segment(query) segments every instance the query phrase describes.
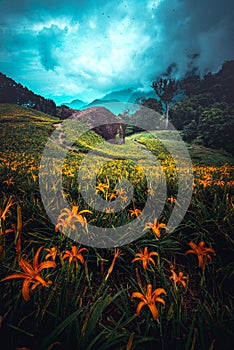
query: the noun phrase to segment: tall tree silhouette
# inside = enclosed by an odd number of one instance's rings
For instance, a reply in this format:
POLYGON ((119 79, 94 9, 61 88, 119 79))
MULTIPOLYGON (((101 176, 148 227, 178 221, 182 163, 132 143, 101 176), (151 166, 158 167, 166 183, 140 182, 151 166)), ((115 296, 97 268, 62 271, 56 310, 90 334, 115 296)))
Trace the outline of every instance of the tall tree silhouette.
POLYGON ((166 121, 165 126, 166 130, 168 128, 169 116, 170 103, 174 101, 173 97, 177 94, 179 86, 178 82, 174 79, 170 78, 158 78, 157 80, 153 82, 151 87, 152 87, 162 103, 165 105, 166 111, 166 121))

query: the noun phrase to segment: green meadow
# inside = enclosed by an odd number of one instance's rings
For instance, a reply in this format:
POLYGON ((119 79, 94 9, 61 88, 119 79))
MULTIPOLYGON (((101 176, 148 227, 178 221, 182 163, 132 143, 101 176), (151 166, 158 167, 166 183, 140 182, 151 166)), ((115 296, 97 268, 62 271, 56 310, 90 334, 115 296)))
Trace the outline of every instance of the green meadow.
POLYGON ((64 140, 59 119, 31 109, 11 104, 0 104, 0 327, 1 344, 8 344, 8 349, 54 350, 58 349, 101 350, 145 350, 150 349, 173 350, 196 350, 231 349, 233 336, 233 292, 232 287, 234 242, 233 231, 233 216, 234 206, 233 187, 234 159, 226 153, 196 145, 186 144, 191 158, 194 181, 191 200, 185 215, 179 225, 171 231, 166 227, 175 207, 181 205, 178 199, 178 176, 187 177, 190 170, 184 167, 179 176, 173 158, 167 150, 167 146, 177 149, 180 145, 176 132, 170 131, 141 132, 128 136, 124 145, 114 146, 106 142, 91 129, 76 139, 68 132, 64 140), (55 173, 61 172, 64 195, 70 207, 58 209, 60 204, 56 198, 57 183, 49 184, 46 189, 50 203, 58 212, 56 226, 52 223, 44 207, 39 187, 40 165, 44 148, 54 130, 58 143, 54 145, 54 153, 59 153, 69 144, 64 162, 53 163, 55 173), (140 216, 143 227, 133 226, 136 239, 128 243, 111 248, 95 247, 79 243, 80 235, 93 235, 89 227, 112 228, 123 227, 134 222, 140 216), (82 166, 86 177, 83 190, 88 190, 92 175, 96 174, 95 192, 106 202, 106 207, 100 211, 87 204, 78 185, 78 171, 90 151, 101 159, 102 167, 98 170, 93 163, 82 166), (161 181, 162 174, 166 180, 167 187, 161 215, 156 217, 153 205, 151 218, 144 218, 144 208, 149 197, 158 199, 154 184, 161 181), (119 181, 126 179, 132 184, 133 196, 129 204, 125 188, 119 187, 119 181), (156 156, 162 173, 155 169, 154 161, 148 155, 156 156), (122 209, 115 212, 111 205, 118 199, 122 209), (145 174, 146 169, 150 175, 150 182, 145 174), (70 237, 78 237, 75 241, 70 237))

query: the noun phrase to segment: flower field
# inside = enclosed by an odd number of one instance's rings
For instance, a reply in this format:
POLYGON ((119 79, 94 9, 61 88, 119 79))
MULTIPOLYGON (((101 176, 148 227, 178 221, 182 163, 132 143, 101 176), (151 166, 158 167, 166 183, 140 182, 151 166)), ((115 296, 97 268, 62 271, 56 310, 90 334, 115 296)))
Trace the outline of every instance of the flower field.
MULTIPOLYGON (((178 175, 173 159, 154 134, 140 133, 127 138, 118 158, 110 145, 105 145, 99 154, 103 161, 103 168, 96 170, 94 164, 85 169, 87 191, 93 173, 97 171, 96 192, 107 204, 102 212, 85 203, 77 182, 78 170, 87 152, 103 140, 91 130, 83 135, 68 152, 64 163, 55 165, 54 172, 62 171, 64 193, 70 207, 61 209, 54 226, 46 212, 41 198, 39 184, 39 169, 43 150, 50 135, 59 121, 40 112, 7 104, 0 106, 0 301, 0 341, 9 344, 8 349, 54 350, 58 349, 143 350, 152 349, 171 350, 193 350, 232 349, 233 331, 233 255, 234 251, 233 220, 234 205, 233 180, 234 166, 233 159, 226 155, 203 148, 195 149, 188 145, 193 164, 194 185, 189 207, 181 223, 172 231, 168 229, 167 224, 177 202, 178 186, 178 175), (116 228, 132 223, 140 216, 143 227, 137 234, 138 238, 130 243, 109 248, 98 248, 81 244, 68 237, 91 234, 89 226, 116 228), (167 183, 167 192, 160 217, 156 216, 153 206, 151 219, 144 218, 144 207, 148 197, 156 195, 153 184, 147 181, 145 174, 146 167, 153 181, 161 181, 152 164, 140 158, 139 151, 142 147, 148 149, 159 161, 167 183), (120 179, 128 179, 134 188, 132 200, 128 203, 126 191, 117 185, 120 179), (122 210, 115 212, 112 205, 118 197, 122 210), (131 161, 124 156, 127 151, 131 153, 131 161)), ((57 184, 47 188, 48 197, 55 209, 59 204, 55 195, 57 184)), ((164 142, 178 142, 166 132, 164 142)), ((181 176, 188 176, 189 169, 184 168, 181 176)))

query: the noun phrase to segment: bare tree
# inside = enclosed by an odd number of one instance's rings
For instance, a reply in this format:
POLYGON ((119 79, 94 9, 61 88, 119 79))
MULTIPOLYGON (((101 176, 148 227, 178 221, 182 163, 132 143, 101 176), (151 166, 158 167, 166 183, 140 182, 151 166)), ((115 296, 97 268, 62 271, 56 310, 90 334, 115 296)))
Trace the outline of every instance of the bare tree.
POLYGON ((178 86, 178 82, 174 79, 170 78, 158 78, 157 80, 153 82, 151 87, 154 89, 161 102, 165 105, 166 109, 166 122, 165 127, 167 130, 168 126, 169 118, 169 113, 170 103, 174 101, 173 97, 177 94, 179 85, 178 86))

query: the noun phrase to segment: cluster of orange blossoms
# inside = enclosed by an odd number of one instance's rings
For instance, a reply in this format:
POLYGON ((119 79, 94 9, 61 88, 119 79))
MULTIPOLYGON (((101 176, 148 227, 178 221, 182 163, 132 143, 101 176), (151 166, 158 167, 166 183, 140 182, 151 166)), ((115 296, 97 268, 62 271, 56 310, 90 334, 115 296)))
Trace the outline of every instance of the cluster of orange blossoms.
MULTIPOLYGON (((159 296, 162 294, 167 295, 165 289, 161 288, 155 289, 152 293, 152 285, 148 283, 146 293, 144 294, 137 292, 132 293, 132 298, 137 298, 141 299, 141 300, 137 307, 136 312, 137 315, 140 316, 140 312, 143 306, 147 305, 150 310, 154 320, 158 320, 158 310, 155 303, 158 302, 165 306, 165 301, 159 296)), ((192 249, 185 252, 185 254, 196 254, 198 258, 198 266, 204 271, 206 265, 206 261, 207 257, 210 261, 212 261, 211 257, 209 253, 215 254, 214 248, 205 248, 205 242, 201 241, 198 245, 193 242, 188 243, 192 249)), ((158 252, 148 252, 148 247, 145 247, 143 253, 137 253, 132 261, 142 261, 143 267, 146 271, 150 262, 155 265, 155 261, 153 260, 152 256, 158 256, 158 252)), ((186 290, 187 284, 188 276, 185 276, 181 271, 177 274, 172 267, 171 270, 171 276, 168 278, 173 281, 175 287, 177 290, 177 285, 181 284, 186 290)))
MULTIPOLYGON (((26 301, 30 300, 29 292, 33 290, 38 286, 48 287, 53 282, 44 279, 41 275, 42 270, 57 267, 55 262, 58 251, 56 247, 46 248, 48 252, 45 258, 46 261, 39 263, 39 255, 43 247, 40 247, 37 251, 31 264, 21 256, 19 264, 23 272, 10 275, 2 279, 2 281, 18 278, 24 279, 22 290, 23 297, 26 301)), ((148 283, 145 295, 139 292, 132 293, 132 298, 138 298, 141 300, 137 306, 136 313, 138 317, 143 306, 147 305, 151 312, 154 320, 158 320, 158 310, 156 306, 156 302, 165 305, 165 302, 160 295, 167 295, 165 289, 159 288, 152 290, 152 285, 148 283)), ((58 218, 58 223, 56 226, 56 231, 60 230, 64 233, 66 228, 74 229, 77 222, 84 227, 87 223, 86 218, 81 214, 88 213, 92 213, 88 210, 79 210, 79 206, 73 206, 72 209, 64 208, 58 218)), ((207 258, 212 261, 210 253, 215 254, 214 248, 205 248, 205 242, 201 241, 198 245, 193 242, 189 242, 190 249, 185 252, 185 254, 195 254, 198 258, 198 266, 204 271, 207 262, 207 258)), ((78 248, 73 245, 70 250, 65 250, 61 257, 63 260, 68 259, 69 265, 80 262, 84 265, 84 259, 82 252, 87 251, 87 248, 78 248)), ((142 261, 144 270, 147 270, 150 264, 156 265, 153 257, 159 257, 158 252, 149 252, 148 247, 144 247, 144 249, 141 253, 137 253, 132 261, 142 261)), ((170 278, 173 282, 176 289, 180 283, 186 290, 188 277, 184 275, 181 271, 177 274, 172 267, 170 278)), ((160 229, 167 229, 166 224, 160 223, 155 217, 154 222, 146 223, 144 230, 151 229, 158 240, 161 236, 160 229)), ((106 281, 113 270, 117 258, 122 254, 120 248, 115 248, 112 262, 108 270, 105 280, 106 281)), ((4 219, 14 203, 11 199, 7 204, 5 209, 0 212, 2 218, 4 219)), ((129 212, 130 217, 138 217, 142 212, 138 209, 134 209, 129 212)), ((99 191, 104 191, 107 189, 100 186, 96 189, 99 191)))
MULTIPOLYGON (((41 275, 41 271, 48 268, 55 268, 56 266, 55 260, 58 253, 57 249, 54 247, 44 249, 50 252, 44 258, 47 260, 51 257, 52 261, 46 261, 40 263, 39 262, 39 255, 43 247, 42 245, 37 251, 33 259, 33 263, 31 265, 28 261, 21 257, 19 261, 19 264, 23 272, 10 275, 2 279, 1 281, 4 281, 17 278, 21 278, 24 279, 22 290, 22 295, 25 300, 28 301, 30 300, 29 292, 34 290, 38 286, 40 285, 44 287, 47 287, 53 282, 49 280, 46 281, 41 275)), ((87 248, 82 248, 78 250, 76 246, 72 246, 71 251, 67 250, 64 253, 62 258, 64 261, 67 257, 69 260, 69 265, 73 262, 77 262, 78 260, 82 263, 84 263, 84 259, 81 253, 83 251, 87 251, 87 248)))

